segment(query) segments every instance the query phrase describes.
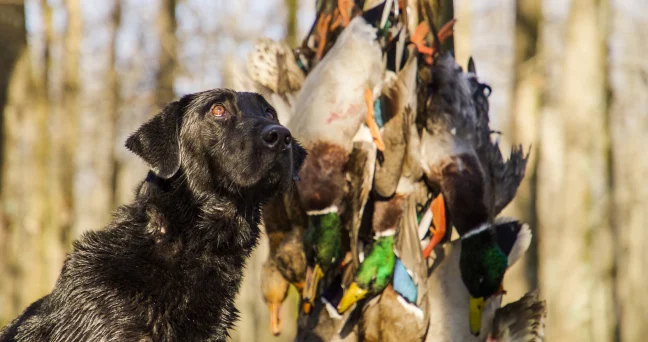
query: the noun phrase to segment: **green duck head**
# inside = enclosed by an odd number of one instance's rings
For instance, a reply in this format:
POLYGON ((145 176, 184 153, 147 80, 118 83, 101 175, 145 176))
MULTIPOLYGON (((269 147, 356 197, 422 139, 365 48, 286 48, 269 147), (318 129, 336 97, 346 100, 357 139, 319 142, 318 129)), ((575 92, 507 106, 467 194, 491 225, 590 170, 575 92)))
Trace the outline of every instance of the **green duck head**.
POLYGON ((304 305, 304 311, 308 314, 316 296, 319 282, 329 270, 333 269, 339 265, 343 258, 342 243, 342 223, 336 209, 317 213, 310 213, 308 217, 308 228, 304 236, 304 244, 306 252, 306 257, 308 265, 306 275, 306 279, 302 294, 304 305))
POLYGON ((346 291, 338 306, 338 313, 344 313, 356 302, 368 296, 376 295, 382 292, 392 280, 396 257, 393 249, 394 245, 394 235, 380 237, 375 241, 372 249, 360 266, 353 282, 346 291))
POLYGON ((473 334, 478 335, 481 328, 481 316, 483 309, 485 300, 497 292, 501 284, 508 265, 507 255, 504 253, 496 242, 495 235, 489 224, 485 224, 480 227, 464 235, 461 240, 460 269, 462 279, 471 296, 470 301, 470 329, 473 334))

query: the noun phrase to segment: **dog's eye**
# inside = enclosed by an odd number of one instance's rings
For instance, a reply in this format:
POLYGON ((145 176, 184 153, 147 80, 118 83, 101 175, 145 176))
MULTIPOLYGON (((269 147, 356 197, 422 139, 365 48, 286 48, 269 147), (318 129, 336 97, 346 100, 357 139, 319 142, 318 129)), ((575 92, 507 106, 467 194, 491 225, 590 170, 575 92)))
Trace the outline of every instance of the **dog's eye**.
POLYGON ((227 115, 227 112, 224 106, 220 104, 216 104, 212 106, 211 111, 212 114, 217 117, 223 117, 227 115))
POLYGON ((276 117, 275 111, 269 108, 265 110, 265 117, 269 119, 274 120, 276 117))

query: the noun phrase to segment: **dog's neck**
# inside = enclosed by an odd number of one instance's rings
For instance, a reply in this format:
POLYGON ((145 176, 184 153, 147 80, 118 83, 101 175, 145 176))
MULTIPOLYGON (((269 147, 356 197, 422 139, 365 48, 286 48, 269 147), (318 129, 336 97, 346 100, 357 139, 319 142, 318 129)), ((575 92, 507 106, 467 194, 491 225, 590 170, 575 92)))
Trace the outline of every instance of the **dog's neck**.
POLYGON ((219 254, 236 249, 242 249, 248 252, 257 244, 259 234, 260 208, 261 203, 259 199, 246 198, 238 194, 231 194, 224 191, 197 191, 190 186, 185 175, 181 172, 168 179, 163 179, 150 172, 137 193, 137 198, 150 210, 157 211, 170 226, 165 233, 169 241, 182 241, 184 251, 190 253, 200 253, 219 254))

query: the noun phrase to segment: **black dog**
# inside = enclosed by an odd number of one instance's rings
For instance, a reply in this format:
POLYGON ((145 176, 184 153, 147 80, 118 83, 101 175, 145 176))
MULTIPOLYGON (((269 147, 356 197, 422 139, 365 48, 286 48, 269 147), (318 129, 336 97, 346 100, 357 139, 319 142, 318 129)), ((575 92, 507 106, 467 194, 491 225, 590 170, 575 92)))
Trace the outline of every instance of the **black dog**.
POLYGON ((152 170, 137 190, 135 202, 117 210, 111 223, 104 230, 85 233, 74 245, 74 251, 68 256, 53 292, 34 303, 0 332, 0 341, 224 341, 238 314, 233 302, 240 286, 245 261, 257 243, 259 234, 260 206, 273 196, 291 186, 306 156, 305 150, 293 140, 289 131, 278 123, 275 111, 260 95, 218 89, 190 95, 170 104, 159 114, 146 123, 126 141, 126 146, 145 161, 152 170))

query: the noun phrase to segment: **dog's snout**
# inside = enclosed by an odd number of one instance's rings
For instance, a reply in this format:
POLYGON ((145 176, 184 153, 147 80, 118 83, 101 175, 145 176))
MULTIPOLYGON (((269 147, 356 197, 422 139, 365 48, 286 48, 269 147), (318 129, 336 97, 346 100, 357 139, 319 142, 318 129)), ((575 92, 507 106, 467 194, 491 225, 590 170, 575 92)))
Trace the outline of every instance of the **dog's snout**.
POLYGON ((267 127, 261 132, 261 136, 265 144, 270 148, 278 148, 290 146, 292 139, 290 132, 287 128, 279 125, 272 125, 267 127))

